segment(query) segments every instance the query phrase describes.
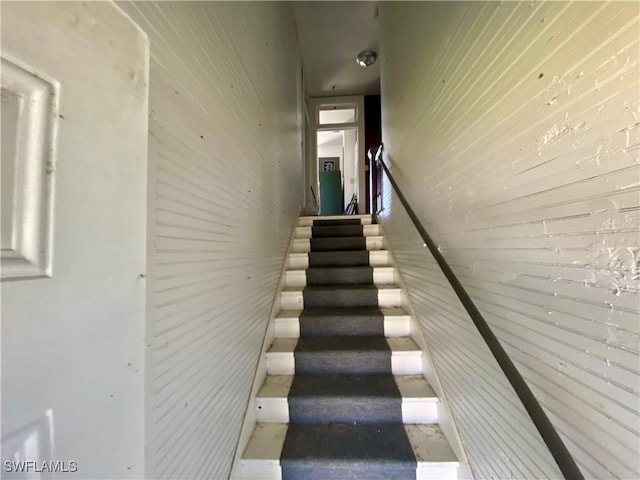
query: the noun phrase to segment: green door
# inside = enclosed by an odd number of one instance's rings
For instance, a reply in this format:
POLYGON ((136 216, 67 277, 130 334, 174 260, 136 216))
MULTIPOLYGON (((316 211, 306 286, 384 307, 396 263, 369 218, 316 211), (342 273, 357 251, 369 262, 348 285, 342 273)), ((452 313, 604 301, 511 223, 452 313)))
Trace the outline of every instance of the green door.
POLYGON ((341 183, 341 172, 339 171, 332 171, 320 172, 320 215, 339 215, 343 213, 343 195, 341 183))

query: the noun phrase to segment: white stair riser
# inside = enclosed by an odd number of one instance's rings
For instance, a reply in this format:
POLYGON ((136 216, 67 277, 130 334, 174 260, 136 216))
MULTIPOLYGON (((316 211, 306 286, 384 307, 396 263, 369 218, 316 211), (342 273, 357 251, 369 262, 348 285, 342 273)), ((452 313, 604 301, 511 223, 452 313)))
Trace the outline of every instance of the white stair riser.
MULTIPOLYGON (((291 251, 294 253, 305 253, 310 251, 310 239, 294 239, 292 243, 292 247, 291 251)), ((371 236, 366 238, 366 250, 382 250, 384 247, 384 241, 382 236, 371 236)))
POLYGON ((299 318, 275 318, 275 338, 300 338, 300 327, 299 318))
POLYGON ((237 480, 282 480, 282 472, 279 459, 244 459, 244 458, 239 461, 237 476, 237 480))
POLYGON ((457 466, 439 466, 434 462, 432 465, 425 462, 418 462, 416 472, 416 480, 457 480, 458 476, 457 472, 458 470, 457 466))
POLYGON ((334 216, 312 217, 309 216, 305 217, 300 217, 298 221, 298 226, 307 226, 305 227, 313 226, 315 220, 328 220, 351 219, 359 219, 362 225, 372 224, 372 220, 371 215, 353 215, 351 216, 334 216))
POLYGON ((261 397, 256 397, 256 418, 259 423, 289 423, 289 410, 287 397, 279 397, 275 398, 271 397, 267 398, 261 397))
MULTIPOLYGON (((433 424, 437 423, 437 400, 434 398, 403 398, 402 403, 402 415, 403 423, 412 424, 422 423, 425 424, 433 424)), ((257 417, 259 423, 289 423, 289 406, 287 397, 256 397, 257 417)))
MULTIPOLYGON (((397 283, 398 278, 395 269, 392 267, 377 267, 373 269, 373 283, 376 285, 388 285, 397 283)), ((285 287, 291 288, 294 287, 303 287, 307 286, 306 270, 289 270, 285 272, 285 287)))
MULTIPOLYGON (((392 373, 396 375, 413 375, 422 374, 422 355, 420 351, 402 351, 398 352, 392 351, 391 360, 392 373)), ((295 375, 295 358, 293 352, 267 352, 267 375, 295 375)))
MULTIPOLYGON (((294 238, 301 239, 307 239, 312 238, 312 226, 298 226, 296 228, 294 238)), ((374 224, 370 224, 368 225, 363 225, 363 236, 378 236, 382 234, 380 225, 374 224)))
MULTIPOLYGON (((378 306, 382 308, 387 308, 402 307, 402 298, 401 289, 397 288, 391 288, 389 289, 382 289, 378 290, 378 306)), ((302 310, 304 307, 304 300, 302 290, 297 291, 283 291, 280 295, 280 306, 282 310, 302 310)))
POLYGON ((422 364, 422 353, 419 351, 403 351, 401 352, 392 352, 391 359, 391 365, 392 373, 396 375, 414 375, 423 373, 422 364))
MULTIPOLYGON (((404 316, 390 317, 385 316, 384 323, 384 337, 394 337, 409 336, 411 332, 410 317, 407 315, 404 316)), ((300 324, 298 318, 275 318, 275 338, 300 338, 300 324)))
POLYGON ((419 423, 428 424, 435 424, 438 422, 437 407, 437 399, 424 398, 426 399, 417 398, 403 399, 402 404, 402 412, 403 422, 407 424, 415 424, 419 423))
POLYGON ((295 375, 295 360, 293 352, 267 352, 266 356, 267 364, 267 375, 295 375))
MULTIPOLYGON (((391 266, 391 258, 389 252, 385 250, 369 250, 369 265, 373 267, 380 267, 391 266)), ((290 269, 307 269, 309 265, 308 253, 293 253, 289 255, 287 267, 290 269)))

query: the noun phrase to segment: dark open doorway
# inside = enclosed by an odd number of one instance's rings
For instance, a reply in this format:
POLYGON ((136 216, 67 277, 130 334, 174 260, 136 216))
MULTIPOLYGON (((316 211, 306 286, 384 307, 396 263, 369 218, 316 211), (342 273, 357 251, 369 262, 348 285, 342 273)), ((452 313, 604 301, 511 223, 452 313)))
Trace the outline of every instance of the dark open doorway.
MULTIPOLYGON (((372 148, 376 148, 382 143, 381 120, 381 106, 380 95, 370 95, 364 97, 364 110, 365 152, 372 148)), ((368 157, 365 157, 365 189, 368 194, 365 197, 366 205, 365 203, 366 212, 375 214, 381 208, 381 199, 382 189, 380 172, 371 163, 368 157)))

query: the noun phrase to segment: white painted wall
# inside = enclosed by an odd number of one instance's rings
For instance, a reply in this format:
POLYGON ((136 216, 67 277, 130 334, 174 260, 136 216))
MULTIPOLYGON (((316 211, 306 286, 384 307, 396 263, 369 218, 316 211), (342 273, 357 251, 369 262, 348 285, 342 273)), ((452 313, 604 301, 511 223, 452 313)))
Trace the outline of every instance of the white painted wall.
POLYGON ((147 465, 149 478, 224 478, 228 477, 271 310, 292 226, 302 201, 301 106, 300 65, 290 5, 285 3, 203 2, 124 2, 120 4, 148 34, 151 42, 149 176, 149 257, 147 423, 147 465))
MULTIPOLYGON (((639 7, 637 3, 509 2, 434 3, 385 3, 380 5, 383 135, 393 173, 433 238, 533 390, 588 478, 639 478, 639 418, 638 231, 639 151, 639 7)), ((538 478, 559 476, 552 461, 477 333, 386 184, 383 223, 410 293, 475 475, 480 478, 538 478)))
MULTIPOLYGON (((44 101, 52 110, 22 118, 38 100, 22 91, 19 111, 3 112, 2 121, 29 128, 48 125, 54 138, 52 142, 37 134, 15 151, 15 164, 22 174, 7 183, 3 177, 2 187, 28 191, 27 203, 34 203, 37 211, 16 209, 12 229, 44 231, 50 223, 51 231, 36 248, 51 251, 39 278, 15 272, 11 281, 3 281, 1 313, 2 362, 2 478, 53 478, 51 474, 33 472, 44 467, 43 461, 63 462, 56 466, 76 473, 57 473, 54 478, 144 478, 144 343, 146 251, 146 194, 148 87, 148 44, 146 35, 111 2, 2 2, 2 95, 15 87, 8 80, 7 60, 22 72, 22 88, 45 83, 51 86, 44 101), (37 461, 27 475, 8 472, 5 460, 37 461), (31 164, 32 154, 43 147, 45 155, 31 164), (37 199, 52 193, 52 203, 37 199), (52 215, 39 216, 53 204, 52 215), (44 176, 37 176, 31 167, 41 168, 44 176)), ((4 176, 8 152, 4 146, 13 139, 4 137, 2 168, 4 176)), ((5 275, 5 249, 1 264, 5 275)))
POLYGON ((352 129, 350 130, 345 130, 343 136, 344 160, 343 173, 344 183, 344 206, 347 207, 352 198, 353 194, 357 192, 358 183, 357 172, 357 144, 356 140, 357 136, 357 129, 352 129))
POLYGON ((316 154, 315 150, 316 146, 317 133, 312 126, 312 122, 310 116, 314 114, 309 109, 305 99, 304 150, 304 166, 303 166, 305 182, 304 187, 304 201, 305 209, 304 213, 309 215, 313 214, 314 209, 319 201, 318 180, 318 167, 316 154), (313 186, 313 193, 310 191, 313 186))

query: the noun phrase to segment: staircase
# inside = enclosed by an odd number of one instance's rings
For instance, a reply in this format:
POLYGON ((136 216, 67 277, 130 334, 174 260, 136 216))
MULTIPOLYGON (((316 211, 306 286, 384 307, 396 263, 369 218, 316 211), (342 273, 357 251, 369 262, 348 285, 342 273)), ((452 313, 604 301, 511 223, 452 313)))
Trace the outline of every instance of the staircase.
POLYGON ((267 377, 256 398, 257 423, 237 468, 236 477, 244 479, 456 479, 459 464, 437 424, 437 398, 423 376, 422 352, 411 337, 411 318, 402 308, 402 292, 379 226, 373 223, 370 216, 337 217, 300 217, 289 257, 285 288, 281 293, 281 311, 275 320, 275 340, 266 355, 267 377))

